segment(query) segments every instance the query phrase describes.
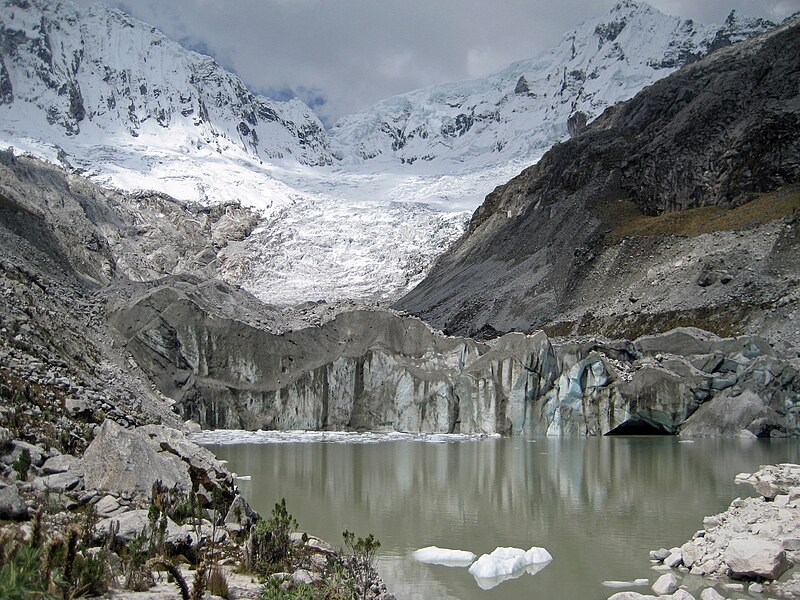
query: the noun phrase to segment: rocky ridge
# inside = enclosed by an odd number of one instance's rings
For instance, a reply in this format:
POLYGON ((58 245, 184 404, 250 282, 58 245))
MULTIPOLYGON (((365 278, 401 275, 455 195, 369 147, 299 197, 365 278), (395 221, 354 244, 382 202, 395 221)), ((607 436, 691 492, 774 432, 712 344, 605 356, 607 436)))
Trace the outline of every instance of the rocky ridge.
POLYGON ((44 122, 68 136, 112 137, 118 135, 136 138, 142 135, 183 135, 194 144, 220 153, 234 145, 263 160, 291 157, 303 163, 314 165, 329 164, 333 161, 326 132, 316 115, 299 100, 280 103, 251 93, 240 80, 207 56, 188 51, 152 27, 100 3, 84 9, 74 5, 38 0, 27 2, 4 0, 0 10, 0 85, 5 121, 27 128, 44 122))
POLYGON ((541 328, 557 335, 602 333, 629 338, 686 324, 698 326, 726 335, 762 333, 776 343, 800 344, 800 333, 795 326, 799 275, 793 256, 797 253, 798 166, 798 101, 794 60, 800 37, 800 27, 796 20, 768 34, 720 50, 645 89, 633 99, 609 109, 578 136, 554 147, 535 165, 489 195, 473 216, 466 234, 440 258, 425 280, 395 305, 451 333, 479 335, 482 329, 530 331, 541 328))
POLYGON ((706 25, 687 19, 665 15, 644 2, 623 1, 616 4, 605 16, 588 20, 564 35, 559 45, 532 59, 517 62, 498 72, 476 80, 440 85, 388 98, 360 113, 343 117, 330 129, 331 138, 346 149, 345 159, 394 163, 493 163, 521 158, 531 160, 570 132, 577 132, 609 106, 627 99, 658 79, 721 48, 772 29, 775 24, 759 19, 742 18, 733 11, 723 25, 706 25))

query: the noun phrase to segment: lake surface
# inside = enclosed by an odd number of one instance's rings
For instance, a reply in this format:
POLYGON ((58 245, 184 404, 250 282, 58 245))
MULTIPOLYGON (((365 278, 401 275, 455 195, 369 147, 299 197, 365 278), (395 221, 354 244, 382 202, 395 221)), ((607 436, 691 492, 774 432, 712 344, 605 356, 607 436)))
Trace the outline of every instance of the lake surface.
POLYGON ((230 469, 253 479, 238 481, 244 496, 265 517, 283 496, 302 529, 340 546, 344 528, 364 537, 371 532, 382 542, 378 569, 397 600, 431 598, 484 600, 506 598, 604 600, 617 591, 601 584, 604 580, 656 579, 648 559, 649 549, 680 545, 702 526, 702 517, 723 511, 735 497, 751 495, 751 488, 733 485, 736 473, 755 470, 763 463, 800 462, 800 442, 789 440, 699 440, 686 443, 672 437, 557 438, 495 438, 483 439, 339 437, 328 443, 318 436, 314 442, 206 444, 219 458, 228 460, 230 469), (409 556, 415 549, 430 546, 473 551, 478 556, 500 546, 545 547, 555 559, 538 573, 503 582, 491 590, 482 590, 466 569, 417 563, 409 556))

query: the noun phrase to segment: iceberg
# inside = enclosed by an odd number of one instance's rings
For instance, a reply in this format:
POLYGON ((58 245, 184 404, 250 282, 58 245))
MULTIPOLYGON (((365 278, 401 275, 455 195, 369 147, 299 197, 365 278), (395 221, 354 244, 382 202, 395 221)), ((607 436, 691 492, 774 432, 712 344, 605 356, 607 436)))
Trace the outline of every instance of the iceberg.
POLYGON ((466 567, 472 564, 476 557, 474 553, 467 551, 441 548, 434 546, 429 546, 412 552, 412 558, 419 562, 434 564, 451 567, 466 567))
POLYGON ((510 547, 498 547, 490 554, 484 554, 468 569, 482 589, 491 589, 504 581, 518 577, 526 573, 533 575, 545 567, 553 558, 546 549, 539 547, 533 547, 526 551, 522 549, 510 547))
POLYGON ((614 588, 640 587, 649 585, 649 579, 642 578, 631 581, 627 581, 607 580, 602 582, 602 585, 607 587, 614 588))

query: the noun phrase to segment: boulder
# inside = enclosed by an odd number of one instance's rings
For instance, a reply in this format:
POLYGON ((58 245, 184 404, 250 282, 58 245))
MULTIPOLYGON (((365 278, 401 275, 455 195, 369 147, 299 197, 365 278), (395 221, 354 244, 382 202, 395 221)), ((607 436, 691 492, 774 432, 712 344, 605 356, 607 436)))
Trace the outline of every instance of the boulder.
POLYGON ((40 491, 47 491, 59 493, 80 489, 82 488, 82 478, 78 473, 63 472, 44 476, 35 479, 30 483, 33 490, 40 491))
POLYGON ((13 521, 25 520, 29 518, 29 513, 25 502, 21 496, 16 485, 12 484, 0 489, 0 520, 15 520, 13 521))
POLYGON ((206 501, 211 502, 211 494, 216 488, 229 503, 234 497, 234 478, 224 465, 208 450, 191 441, 186 434, 176 429, 159 425, 146 425, 135 430, 147 437, 151 445, 164 457, 171 457, 170 460, 179 460, 188 471, 191 482, 199 491, 198 496, 205 496, 206 501))
POLYGON ((679 584, 677 579, 673 573, 665 573, 659 577, 653 585, 652 588, 655 593, 659 595, 666 595, 674 593, 678 588, 679 584))
POLYGON ((153 484, 158 481, 169 489, 175 487, 188 494, 192 488, 188 465, 175 455, 162 451, 141 428, 133 430, 125 429, 108 418, 102 425, 98 434, 87 449, 82 460, 86 488, 114 492, 119 495, 146 501, 151 497, 153 484))
POLYGON ((110 495, 105 495, 96 502, 94 506, 98 517, 105 518, 117 515, 120 513, 125 511, 125 507, 121 506, 117 498, 110 495))
POLYGON ((631 591, 625 591, 623 592, 619 592, 609 597, 608 600, 658 600, 657 596, 649 595, 644 595, 640 593, 631 591))
POLYGON ((700 596, 700 600, 725 600, 725 597, 718 592, 713 588, 706 588, 701 592, 700 596))
POLYGON ((778 578, 791 566, 781 545, 772 541, 751 537, 746 538, 735 538, 731 540, 723 554, 723 559, 729 568, 730 576, 737 579, 758 578, 773 580, 778 578))
POLYGON ((9 429, 0 426, 0 451, 1 451, 8 447, 13 439, 12 435, 9 429))
MULTIPOLYGON (((114 527, 116 542, 127 545, 143 531, 149 527, 148 510, 140 509, 127 512, 117 516, 100 520, 95 527, 95 537, 101 539, 105 539, 114 527)), ((189 546, 192 542, 191 534, 168 518, 165 539, 165 543, 174 547, 189 546)))
POLYGON ((243 496, 238 495, 231 504, 224 520, 225 524, 235 524, 239 526, 243 529, 248 529, 259 517, 258 513, 251 508, 243 496))
POLYGON ((64 473, 68 471, 80 471, 80 460, 77 458, 69 454, 60 454, 47 459, 42 466, 42 471, 45 475, 49 475, 59 473, 64 473))

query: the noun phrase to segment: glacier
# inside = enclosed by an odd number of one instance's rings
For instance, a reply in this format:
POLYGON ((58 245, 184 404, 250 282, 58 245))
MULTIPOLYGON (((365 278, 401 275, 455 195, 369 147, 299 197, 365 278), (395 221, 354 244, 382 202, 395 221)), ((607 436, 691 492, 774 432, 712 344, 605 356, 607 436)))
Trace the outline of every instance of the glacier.
POLYGON ((245 242, 231 249, 219 276, 246 289, 264 301, 277 306, 313 301, 355 300, 378 305, 391 302, 419 282, 436 259, 464 232, 469 215, 495 186, 504 183, 603 110, 716 47, 762 32, 773 24, 731 16, 722 26, 708 26, 662 14, 646 4, 622 1, 603 17, 592 19, 566 34, 556 48, 481 79, 437 86, 387 99, 361 113, 344 117, 327 132, 311 109, 298 100, 279 102, 255 94, 211 58, 181 47, 151 26, 101 4, 81 9, 68 2, 0 0, 0 148, 8 147, 49 160, 108 187, 131 191, 146 189, 166 193, 182 201, 209 204, 237 202, 259 214, 260 224, 245 242))

